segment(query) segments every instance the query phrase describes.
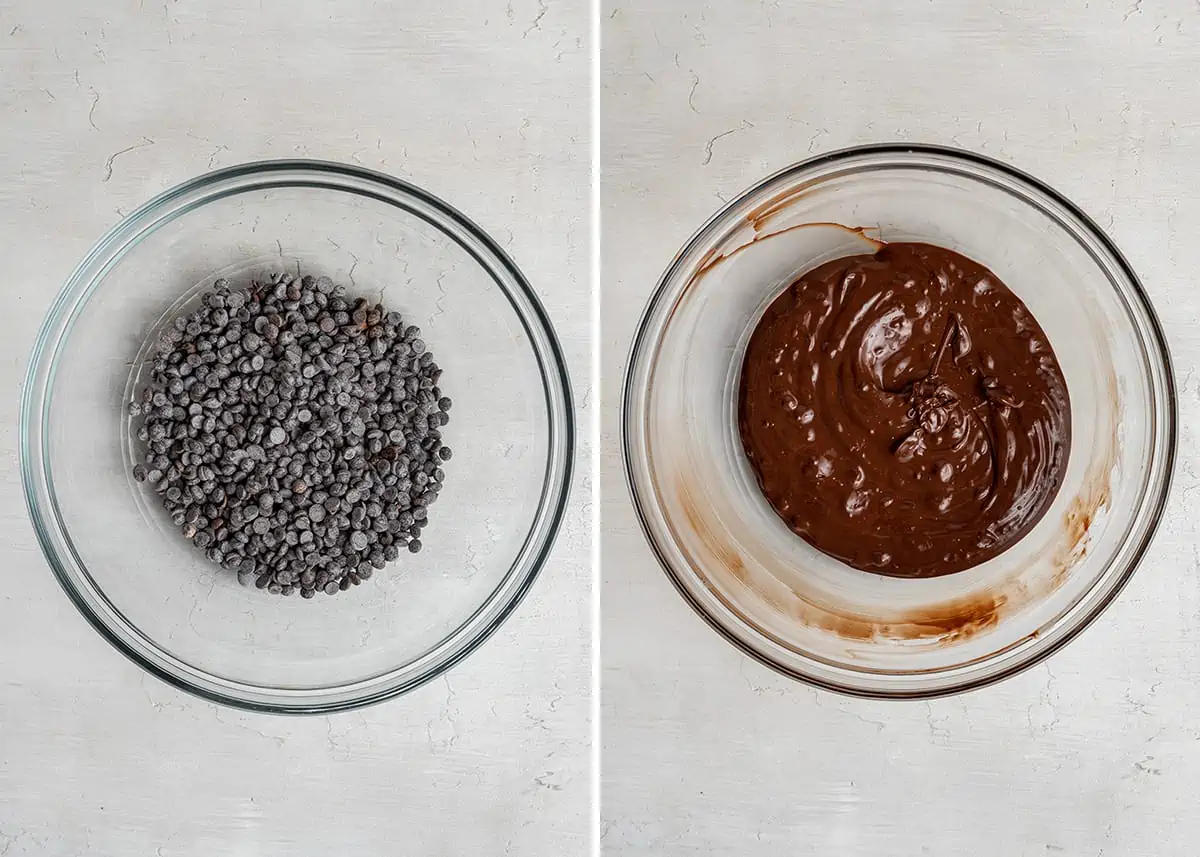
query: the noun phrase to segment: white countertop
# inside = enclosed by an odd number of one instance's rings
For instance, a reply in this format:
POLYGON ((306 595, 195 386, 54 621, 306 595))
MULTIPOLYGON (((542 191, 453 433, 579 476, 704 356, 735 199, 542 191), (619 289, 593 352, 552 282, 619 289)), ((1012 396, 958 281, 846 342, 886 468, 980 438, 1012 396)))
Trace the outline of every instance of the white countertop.
POLYGON ((0 0, 0 234, 4 247, 4 308, 0 318, 0 564, 7 585, 0 587, 0 855, 487 855, 580 855, 588 852, 590 706, 590 448, 583 432, 572 509, 549 566, 511 621, 446 679, 387 703, 347 715, 286 719, 217 708, 149 678, 101 640, 70 605, 47 569, 26 516, 18 469, 17 416, 19 391, 36 330, 60 285, 92 243, 124 213, 171 185, 211 168, 269 157, 311 157, 363 164, 417 182, 467 213, 509 250, 541 296, 565 346, 585 427, 589 420, 588 195, 589 191, 588 14, 582 2, 443 0, 388 4, 293 2, 43 2, 0 0))
POLYGON ((1200 777, 1200 472, 1195 451, 1199 433, 1200 294, 1194 281, 1200 258, 1200 8, 1191 0, 1019 2, 1013 0, 763 3, 605 0, 603 35, 602 582, 603 836, 605 855, 794 855, 971 857, 1193 855, 1200 830, 1195 784, 1200 777), (658 277, 685 240, 724 200, 791 161, 849 145, 896 140, 950 144, 982 152, 1033 173, 1068 195, 1107 228, 1141 277, 1163 319, 1180 380, 1181 453, 1169 512, 1143 565, 1113 608, 1050 662, 987 690, 929 703, 888 703, 846 699, 784 679, 738 653, 691 612, 656 565, 630 508, 618 457, 618 387, 635 322, 658 277))

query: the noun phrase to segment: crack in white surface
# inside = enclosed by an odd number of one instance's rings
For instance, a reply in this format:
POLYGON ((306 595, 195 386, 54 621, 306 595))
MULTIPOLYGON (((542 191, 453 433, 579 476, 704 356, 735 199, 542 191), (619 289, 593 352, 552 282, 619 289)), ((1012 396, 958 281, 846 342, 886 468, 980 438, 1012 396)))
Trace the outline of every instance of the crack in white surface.
POLYGON ((113 153, 108 158, 105 165, 105 174, 101 182, 107 182, 112 178, 114 161, 120 156, 137 149, 155 145, 155 141, 143 136, 142 141, 113 153))
POLYGON ((1134 768, 1141 773, 1152 776, 1161 776, 1163 772, 1161 768, 1151 765, 1155 760, 1155 756, 1147 756, 1139 761, 1134 763, 1134 768))
POLYGON ((435 750, 449 750, 455 746, 460 736, 458 725, 456 719, 459 713, 456 702, 457 696, 447 676, 443 676, 442 680, 446 688, 446 697, 437 716, 428 721, 426 729, 429 746, 435 750), (435 736, 435 731, 441 731, 439 735, 435 736))
POLYGON ((534 783, 538 786, 545 789, 553 791, 562 791, 564 786, 560 784, 552 782, 553 772, 546 772, 534 778, 534 783))
MULTIPOLYGON (((93 88, 88 88, 92 95, 92 102, 88 114, 88 122, 94 130, 100 130, 94 121, 94 114, 101 97, 99 93, 93 88)), ((79 85, 79 75, 77 69, 75 75, 76 84, 79 85)))
POLYGON ((938 724, 933 710, 933 706, 931 702, 927 701, 923 704, 926 710, 926 721, 929 729, 930 737, 948 739, 952 736, 950 732, 947 728, 938 724))
POLYGON ((446 271, 441 271, 434 282, 439 290, 439 296, 435 302, 435 306, 436 312, 429 318, 431 320, 444 314, 444 310, 443 303, 448 294, 442 282, 449 273, 446 271))
POLYGON ((718 140, 744 130, 755 127, 755 125, 747 120, 742 120, 741 125, 716 135, 707 142, 704 148, 705 155, 701 165, 706 166, 713 160, 713 149, 714 145, 718 140))
POLYGON ((171 28, 171 22, 168 2, 163 1, 162 7, 164 19, 164 26, 169 46, 173 46, 173 42, 171 28))
POLYGON ((471 142, 473 151, 473 157, 475 161, 479 161, 478 150, 478 144, 473 135, 471 127, 469 122, 464 122, 464 126, 467 134, 468 140, 471 142))
MULTIPOLYGON (((232 723, 223 719, 221 715, 221 709, 214 704, 209 707, 215 719, 227 728, 235 728, 258 736, 275 743, 280 747, 285 746, 286 740, 283 736, 277 735, 271 735, 253 727, 247 725, 243 722, 232 723)), ((239 719, 241 720, 252 715, 247 714, 238 714, 239 719)))
POLYGON ((535 30, 541 30, 541 22, 548 11, 548 5, 542 0, 538 0, 538 5, 539 9, 535 17, 530 25, 525 31, 522 36, 523 39, 535 30))
POLYGON ((1047 665, 1043 664, 1042 669, 1046 674, 1046 682, 1039 694, 1038 700, 1029 704, 1026 709, 1027 728, 1030 736, 1035 738, 1040 734, 1044 735, 1053 731, 1058 725, 1061 719, 1057 709, 1058 701, 1058 695, 1056 687, 1057 677, 1047 665), (1035 713, 1039 706, 1049 712, 1049 720, 1041 724, 1035 723, 1035 713))
MULTIPOLYGON (((770 695, 783 696, 787 694, 780 688, 756 684, 752 678, 746 671, 748 666, 754 670, 754 666, 751 661, 743 659, 739 664, 739 672, 747 686, 753 693, 759 696, 765 696, 770 695)), ((821 701, 813 699, 819 707, 821 701)))

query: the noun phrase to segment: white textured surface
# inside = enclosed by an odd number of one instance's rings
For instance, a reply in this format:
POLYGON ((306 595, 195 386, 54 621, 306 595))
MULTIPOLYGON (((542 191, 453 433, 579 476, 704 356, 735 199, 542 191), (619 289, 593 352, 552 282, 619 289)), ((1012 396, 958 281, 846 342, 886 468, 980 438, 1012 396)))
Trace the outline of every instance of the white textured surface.
MULTIPOLYGON (((209 168, 265 157, 306 156, 361 163, 417 182, 468 213, 510 251, 543 298, 569 356, 578 402, 589 405, 587 10, 580 2, 467 0, 393 3, 239 2, 53 3, 0 0, 0 234, 4 238, 5 302, 0 331, 0 563, 6 583, 0 590, 0 855, 543 855, 557 857, 587 853, 589 802, 589 476, 576 479, 573 508, 550 565, 520 610, 489 643, 443 680, 381 706, 330 718, 282 719, 216 708, 146 677, 96 636, 61 593, 38 551, 20 492, 16 438, 18 390, 40 319, 74 264, 120 215, 161 190, 209 168)), ((578 462, 590 460, 585 435, 578 462)))
POLYGON ((1200 413, 1198 298, 1193 275, 1200 266, 1200 123, 1200 8, 1191 0, 1128 2, 986 2, 754 3, 605 0, 603 40, 603 414, 603 844, 606 855, 855 855, 1150 857, 1193 854, 1200 829, 1193 786, 1200 775, 1200 571, 1197 550, 1200 475, 1195 454, 1200 413), (1132 262, 1162 315, 1181 381, 1181 458, 1168 517, 1139 572, 1112 610, 1046 665, 979 693, 928 703, 886 703, 844 699, 788 681, 742 656, 692 614, 655 564, 630 509, 618 459, 617 415, 621 372, 639 310, 671 256, 717 206, 764 175, 808 155, 849 145, 890 139, 952 144, 990 154, 1051 182, 1103 224, 1132 262))

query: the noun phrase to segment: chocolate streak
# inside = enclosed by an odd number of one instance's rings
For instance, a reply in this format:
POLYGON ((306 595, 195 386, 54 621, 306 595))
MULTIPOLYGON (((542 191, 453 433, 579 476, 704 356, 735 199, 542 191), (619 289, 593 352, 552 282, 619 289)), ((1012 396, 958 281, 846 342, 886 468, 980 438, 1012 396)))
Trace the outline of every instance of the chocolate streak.
POLYGON ((766 498, 789 527, 816 548, 859 569, 899 577, 933 577, 965 570, 999 554, 1024 536, 1044 516, 1063 479, 1070 447, 1070 404, 1065 380, 1045 334, 1020 299, 983 266, 950 250, 921 243, 892 243, 873 254, 841 258, 806 273, 771 304, 752 335, 743 364, 739 403, 739 426, 744 448, 766 498))

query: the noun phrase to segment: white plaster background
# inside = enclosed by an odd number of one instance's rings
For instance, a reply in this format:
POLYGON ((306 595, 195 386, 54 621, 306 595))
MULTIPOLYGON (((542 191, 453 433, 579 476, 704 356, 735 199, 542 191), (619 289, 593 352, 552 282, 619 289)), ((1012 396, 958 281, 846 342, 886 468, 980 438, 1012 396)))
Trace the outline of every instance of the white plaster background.
POLYGON ((1195 785, 1200 779, 1200 473, 1195 445, 1200 438, 1200 290, 1200 8, 1192 1, 895 0, 891 2, 724 2, 604 0, 603 21, 602 591, 603 843, 605 855, 795 855, 972 857, 1161 857, 1193 854, 1200 827, 1195 785), (1113 608, 1049 663, 985 691, 929 703, 893 704, 845 699, 793 683, 748 660, 712 632, 678 597, 650 554, 630 508, 618 456, 619 387, 628 347, 642 306, 673 253, 722 202, 770 172, 807 156, 853 144, 895 140, 937 142, 977 150, 1032 172, 1067 194, 1109 230, 1144 282, 1163 319, 1180 379, 1181 454, 1169 513, 1143 566, 1113 608))
POLYGON ((0 855, 532 855, 587 854, 589 840, 590 488, 588 213, 588 16, 585 4, 555 0, 409 0, 403 3, 182 0, 101 3, 0 0, 0 234, 4 306, 0 313, 0 719, 0 855), (42 317, 72 267, 121 214, 169 186, 211 168, 259 158, 298 156, 355 162, 415 181, 469 214, 512 254, 544 301, 568 354, 583 428, 571 512, 549 567, 517 613, 486 646, 441 680, 387 704, 336 717, 282 719, 217 708, 150 679, 106 645, 69 604, 45 566, 26 516, 18 472, 17 408, 27 357, 42 317))

